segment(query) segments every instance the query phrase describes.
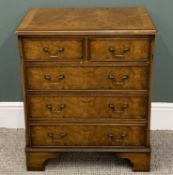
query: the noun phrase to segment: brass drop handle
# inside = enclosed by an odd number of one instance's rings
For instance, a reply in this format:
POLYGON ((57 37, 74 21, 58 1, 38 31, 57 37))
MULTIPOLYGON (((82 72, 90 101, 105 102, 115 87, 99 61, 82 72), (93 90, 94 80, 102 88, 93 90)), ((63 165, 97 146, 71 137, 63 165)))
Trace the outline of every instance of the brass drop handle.
POLYGON ((47 74, 45 74, 44 77, 44 79, 50 82, 51 83, 58 83, 65 79, 65 75, 63 74, 58 75, 57 79, 53 79, 51 75, 47 74))
POLYGON ((128 103, 124 103, 120 108, 122 108, 120 110, 116 109, 116 108, 115 104, 111 103, 109 105, 108 103, 108 108, 111 109, 112 112, 117 113, 121 113, 125 112, 125 110, 129 107, 128 103))
POLYGON ((109 74, 108 77, 109 80, 114 80, 115 78, 116 77, 112 74, 109 74))
POLYGON ((115 110, 115 105, 113 104, 108 104, 108 107, 113 110, 115 110))
POLYGON ((124 141, 124 139, 127 135, 125 131, 123 131, 120 136, 119 138, 116 138, 115 134, 113 132, 109 132, 107 133, 107 137, 111 139, 112 141, 116 142, 120 142, 124 141))
POLYGON ((43 50, 45 52, 49 52, 50 51, 48 47, 44 47, 43 50))
POLYGON ((64 104, 60 104, 58 108, 58 110, 54 110, 53 107, 53 105, 51 104, 47 104, 46 107, 50 112, 55 113, 59 113, 63 111, 63 109, 67 106, 64 104))
POLYGON ((110 47, 108 48, 109 52, 113 53, 117 50, 113 47, 110 47))
POLYGON ((64 74, 60 74, 58 77, 59 80, 61 80, 65 79, 65 75, 64 74))
POLYGON ((110 80, 111 80, 112 84, 116 86, 120 86, 124 85, 125 81, 125 80, 129 79, 129 76, 126 74, 122 76, 121 81, 117 81, 115 76, 113 74, 109 74, 107 78, 110 80))
POLYGON ((130 51, 130 48, 126 46, 123 48, 123 52, 120 54, 116 54, 116 49, 113 47, 109 47, 108 50, 115 58, 118 57, 122 58, 123 57, 126 55, 124 54, 130 51))
POLYGON ((114 138, 114 134, 111 132, 107 134, 108 137, 112 139, 114 138))
POLYGON ((67 132, 61 132, 60 134, 60 138, 64 138, 69 135, 68 134, 67 132))
POLYGON ((51 142, 58 143, 62 140, 59 139, 62 139, 68 136, 68 133, 66 132, 60 132, 58 135, 59 138, 56 138, 54 133, 50 132, 48 132, 47 136, 49 136, 47 137, 53 141, 51 142))
POLYGON ((59 47, 58 50, 58 52, 63 52, 65 50, 64 47, 59 47))
POLYGON ((59 47, 57 50, 58 54, 56 55, 50 55, 50 49, 47 47, 43 47, 43 51, 49 54, 49 58, 59 58, 60 57, 60 53, 63 52, 64 52, 65 48, 64 50, 64 47, 59 47))

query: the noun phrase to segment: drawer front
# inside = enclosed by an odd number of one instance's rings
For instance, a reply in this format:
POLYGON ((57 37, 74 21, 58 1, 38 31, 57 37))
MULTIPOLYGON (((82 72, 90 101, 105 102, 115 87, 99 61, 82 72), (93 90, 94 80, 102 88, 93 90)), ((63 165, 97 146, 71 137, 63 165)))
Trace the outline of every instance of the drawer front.
POLYGON ((23 41, 24 59, 32 61, 32 60, 43 61, 45 60, 50 61, 79 61, 82 59, 83 47, 82 40, 68 39, 24 39, 23 41))
POLYGON ((91 39, 89 48, 90 58, 91 61, 146 61, 148 58, 149 48, 150 44, 150 40, 148 39, 138 39, 118 38, 116 39, 98 39, 92 40, 91 39))
POLYGON ((105 125, 107 126, 101 125, 103 126, 97 125, 77 125, 73 124, 75 125, 69 125, 47 126, 32 126, 31 129, 31 136, 32 146, 143 146, 145 143, 145 131, 144 127, 136 126, 112 126, 105 125))
POLYGON ((96 118, 103 119, 105 118, 114 119, 118 118, 123 119, 140 119, 145 118, 147 109, 147 98, 144 96, 123 97, 119 96, 120 97, 114 96, 60 96, 31 96, 28 98, 30 109, 30 117, 37 119, 41 118, 50 119, 54 118, 59 119, 68 118, 75 119, 73 118, 80 119, 84 119, 88 118, 92 119, 96 118))
POLYGON ((131 67, 124 66, 120 67, 65 67, 28 67, 26 70, 27 78, 26 76, 27 82, 27 88, 31 90, 82 90, 87 89, 92 90, 96 89, 100 90, 106 90, 111 89, 116 90, 143 90, 147 89, 148 75, 148 67, 143 66, 139 67, 131 67))

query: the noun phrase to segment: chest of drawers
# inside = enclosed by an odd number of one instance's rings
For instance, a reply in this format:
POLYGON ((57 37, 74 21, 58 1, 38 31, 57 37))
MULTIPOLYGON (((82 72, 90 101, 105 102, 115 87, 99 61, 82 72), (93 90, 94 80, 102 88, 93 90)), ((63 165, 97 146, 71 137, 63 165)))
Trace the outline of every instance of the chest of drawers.
POLYGON ((105 152, 110 152, 114 153, 116 157, 129 159, 133 166, 133 171, 148 171, 150 166, 150 112, 151 92, 152 72, 154 44, 156 29, 147 12, 144 8, 93 8, 78 9, 74 8, 60 9, 42 9, 36 8, 29 11, 17 29, 16 33, 18 37, 21 60, 21 64, 25 110, 26 138, 26 157, 28 170, 44 170, 45 163, 48 159, 57 157, 62 152, 78 151, 105 152))

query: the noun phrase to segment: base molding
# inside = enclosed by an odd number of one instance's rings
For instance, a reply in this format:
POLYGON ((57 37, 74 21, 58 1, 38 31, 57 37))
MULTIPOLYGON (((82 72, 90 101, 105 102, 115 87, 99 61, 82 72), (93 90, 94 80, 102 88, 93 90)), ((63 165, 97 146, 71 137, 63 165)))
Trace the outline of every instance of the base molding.
POLYGON ((150 153, 138 152, 123 152, 125 153, 121 152, 123 153, 116 153, 116 155, 118 158, 127 159, 131 162, 132 166, 132 170, 135 171, 148 171, 146 172, 150 171, 150 153))
POLYGON ((123 152, 127 152, 128 154, 128 152, 132 153, 130 152, 139 153, 137 152, 143 153, 141 152, 145 153, 149 153, 151 152, 151 148, 147 147, 134 147, 134 146, 130 148, 131 147, 126 148, 128 147, 106 146, 98 147, 100 146, 94 147, 80 147, 82 146, 76 147, 78 146, 74 147, 69 146, 67 147, 61 147, 51 148, 47 148, 35 147, 37 148, 30 147, 26 147, 25 150, 27 152, 60 152, 58 153, 65 152, 121 152, 119 153, 123 152))
MULTIPOLYGON (((60 148, 62 149, 54 148, 28 148, 30 147, 26 148, 26 162, 27 170, 32 171, 44 171, 45 169, 46 163, 47 165, 48 160, 56 158, 59 156, 60 156, 61 152, 78 152, 78 151, 83 152, 89 151, 90 150, 87 148, 81 149, 83 148, 76 148, 76 151, 74 149, 60 148)), ((120 148, 118 149, 114 148, 115 149, 110 148, 99 150, 95 148, 96 149, 91 148, 93 149, 90 149, 91 152, 112 152, 117 157, 123 159, 128 159, 130 162, 132 166, 132 170, 135 171, 150 171, 150 148, 142 149, 126 149, 120 148)))
POLYGON ((55 158, 59 156, 59 153, 55 152, 26 152, 26 160, 27 170, 30 171, 44 171, 48 160, 51 159, 55 158))

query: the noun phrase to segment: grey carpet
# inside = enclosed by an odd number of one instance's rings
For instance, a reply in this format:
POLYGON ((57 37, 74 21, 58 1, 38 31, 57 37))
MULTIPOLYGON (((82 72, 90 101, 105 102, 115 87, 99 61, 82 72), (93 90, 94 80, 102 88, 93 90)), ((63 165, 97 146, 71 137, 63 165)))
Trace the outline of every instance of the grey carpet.
POLYGON ((45 172, 27 172, 25 167, 24 140, 24 129, 9 129, 1 128, 0 131, 0 175, 122 175, 132 174, 139 175, 144 175, 148 174, 153 175, 168 175, 173 174, 173 131, 152 131, 152 153, 151 168, 151 172, 147 173, 143 172, 144 173, 133 173, 129 165, 128 161, 115 159, 113 155, 109 153, 63 153, 59 159, 51 160, 46 167, 45 172))

